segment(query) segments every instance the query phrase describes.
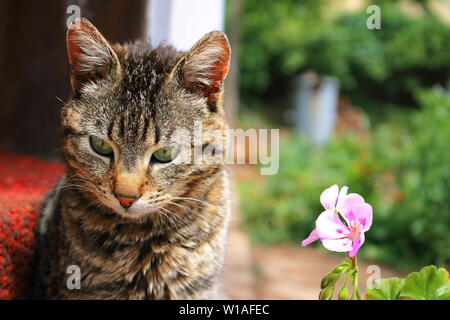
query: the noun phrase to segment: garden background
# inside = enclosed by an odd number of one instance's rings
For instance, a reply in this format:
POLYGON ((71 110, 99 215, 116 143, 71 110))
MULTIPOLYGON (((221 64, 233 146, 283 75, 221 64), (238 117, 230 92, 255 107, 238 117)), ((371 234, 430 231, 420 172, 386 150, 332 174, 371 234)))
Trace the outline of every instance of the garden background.
MULTIPOLYGON (((280 290, 278 297, 293 297, 306 286, 308 279, 324 261, 299 246, 301 241, 308 236, 319 213, 324 211, 318 199, 321 191, 334 184, 350 186, 350 192, 360 193, 374 207, 374 222, 358 255, 371 264, 381 265, 382 277, 405 274, 430 264, 448 268, 450 260, 450 150, 450 41, 450 3, 446 1, 277 1, 243 0, 240 36, 240 105, 235 126, 247 128, 260 127, 280 128, 280 155, 279 174, 271 176, 260 176, 258 169, 236 170, 243 230, 250 236, 256 263, 254 274, 271 283, 268 290, 280 290), (339 81, 337 116, 332 135, 327 142, 319 146, 295 129, 295 101, 292 97, 298 75, 312 73, 317 77, 331 76, 339 81), (381 28, 371 30, 365 25, 372 12, 365 11, 372 3, 380 6, 381 28), (315 267, 302 269, 298 266, 309 263, 315 267), (283 285, 277 285, 284 277, 290 279, 283 285), (296 271, 310 274, 293 276, 296 271)), ((324 252, 319 241, 316 249, 324 252)))
POLYGON ((388 263, 403 271, 427 264, 448 265, 450 256, 449 241, 450 209, 449 205, 450 175, 449 167, 450 159, 450 98, 449 94, 450 56, 450 25, 436 5, 444 1, 376 1, 381 9, 381 30, 371 30, 366 27, 368 2, 360 1, 360 7, 355 10, 344 10, 337 2, 330 6, 331 1, 259 1, 245 0, 241 36, 240 91, 243 100, 237 123, 247 127, 255 126, 255 116, 268 127, 282 127, 279 174, 257 182, 241 180, 239 187, 245 227, 255 242, 273 243, 290 241, 298 243, 307 236, 321 208, 318 198, 320 191, 333 184, 348 185, 351 192, 361 193, 374 208, 374 226, 361 253, 368 258, 388 263), (305 138, 293 132, 283 116, 293 106, 286 102, 292 77, 306 70, 312 70, 320 74, 335 76, 339 80, 340 90, 337 125, 331 140, 322 147, 316 147, 305 138))

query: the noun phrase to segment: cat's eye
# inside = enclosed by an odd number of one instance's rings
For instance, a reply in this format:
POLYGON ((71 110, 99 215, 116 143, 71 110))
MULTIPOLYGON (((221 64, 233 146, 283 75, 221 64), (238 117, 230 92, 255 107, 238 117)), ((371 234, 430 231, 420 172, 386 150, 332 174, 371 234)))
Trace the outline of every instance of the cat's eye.
POLYGON ((156 151, 152 154, 152 161, 155 162, 166 163, 172 161, 177 156, 179 152, 179 147, 177 146, 173 146, 175 147, 168 147, 160 149, 156 151))
POLYGON ((114 153, 112 148, 108 143, 101 139, 94 136, 90 136, 89 140, 92 148, 95 152, 103 156, 110 156, 114 153))

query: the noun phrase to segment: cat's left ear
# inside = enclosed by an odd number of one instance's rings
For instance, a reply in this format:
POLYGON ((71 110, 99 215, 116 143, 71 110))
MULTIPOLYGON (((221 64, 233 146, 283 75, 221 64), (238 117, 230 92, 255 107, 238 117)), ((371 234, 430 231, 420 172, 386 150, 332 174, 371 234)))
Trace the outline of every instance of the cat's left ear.
POLYGON ((219 97, 222 89, 222 84, 227 74, 229 68, 231 51, 227 36, 222 32, 218 31, 214 31, 207 34, 196 43, 187 53, 179 66, 181 73, 183 86, 189 89, 197 92, 206 97, 208 105, 214 104, 219 97))
POLYGON ((78 91, 82 89, 85 84, 90 83, 94 83, 100 80, 111 78, 119 72, 120 64, 114 51, 107 41, 95 27, 87 20, 83 18, 78 18, 73 20, 67 32, 67 49, 70 64, 72 68, 71 73, 71 81, 74 90, 78 91))

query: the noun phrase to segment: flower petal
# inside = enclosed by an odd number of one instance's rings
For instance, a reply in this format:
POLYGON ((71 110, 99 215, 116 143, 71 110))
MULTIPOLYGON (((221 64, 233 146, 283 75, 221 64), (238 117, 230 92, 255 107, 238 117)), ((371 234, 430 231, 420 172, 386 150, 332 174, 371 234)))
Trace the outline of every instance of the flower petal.
POLYGON ((328 210, 321 213, 316 221, 316 227, 317 233, 321 240, 326 239, 338 239, 349 236, 350 231, 342 222, 339 218, 338 215, 331 211, 328 210))
POLYGON ((328 239, 321 240, 324 247, 328 250, 338 252, 346 252, 352 250, 352 243, 351 239, 347 238, 345 238, 341 239, 327 240, 328 239))
POLYGON ((359 249, 362 245, 364 243, 365 239, 364 233, 361 233, 359 237, 355 240, 354 240, 352 244, 352 248, 350 252, 349 250, 349 255, 350 257, 354 257, 357 253, 359 249))
POLYGON ((353 214, 358 222, 360 226, 360 232, 365 232, 370 229, 370 228, 372 224, 373 216, 373 210, 371 205, 367 203, 363 203, 356 205, 353 209, 353 214))
POLYGON ((347 186, 343 186, 340 191, 339 193, 337 202, 336 207, 337 211, 340 212, 340 208, 342 207, 343 202, 346 198, 347 196, 348 188, 347 186))
POLYGON ((334 185, 326 189, 321 193, 320 197, 320 201, 325 209, 333 211, 335 208, 338 199, 339 189, 338 185, 334 185))
POLYGON ((350 223, 355 220, 355 217, 352 212, 352 209, 358 205, 362 203, 364 203, 364 201, 363 197, 358 194, 354 193, 352 193, 347 195, 345 199, 343 201, 338 211, 339 211, 348 224, 352 224, 350 223))
POLYGON ((302 246, 306 246, 315 241, 319 239, 319 237, 316 229, 314 229, 310 234, 307 239, 306 239, 302 241, 302 246))

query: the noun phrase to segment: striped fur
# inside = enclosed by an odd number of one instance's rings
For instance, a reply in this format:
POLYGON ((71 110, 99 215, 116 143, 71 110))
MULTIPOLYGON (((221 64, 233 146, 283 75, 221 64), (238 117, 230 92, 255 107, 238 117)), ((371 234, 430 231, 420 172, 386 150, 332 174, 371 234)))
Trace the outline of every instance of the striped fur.
MULTIPOLYGON (((220 143, 225 140, 226 125, 220 97, 222 82, 228 69, 230 51, 225 34, 218 32, 209 33, 187 53, 178 52, 170 46, 162 45, 155 49, 144 43, 111 46, 89 22, 82 18, 80 30, 68 30, 68 48, 72 71, 73 95, 62 109, 61 122, 63 154, 68 167, 66 176, 56 188, 43 208, 37 238, 35 297, 49 299, 213 299, 223 297, 220 288, 220 276, 225 254, 226 236, 229 214, 229 187, 227 170, 222 164, 173 162, 153 164, 150 160, 153 152, 172 143, 171 134, 178 129, 184 128, 194 137, 194 121, 202 121, 204 138, 220 143), (97 155, 88 142, 91 134, 108 142, 114 150, 114 156, 110 158, 97 155), (141 197, 128 209, 122 208, 112 192, 117 188, 139 193, 141 197), (80 266, 81 273, 81 289, 67 289, 66 282, 68 278, 67 268, 72 265, 80 266), (198 83, 205 84, 205 76, 210 78, 215 87, 194 86, 197 71, 198 83), (221 133, 213 137, 207 135, 210 129, 221 133), (192 67, 196 60, 203 65, 192 67), (186 67, 190 71, 187 79, 185 71, 186 67)), ((183 142, 185 148, 194 149, 193 140, 183 142)))

